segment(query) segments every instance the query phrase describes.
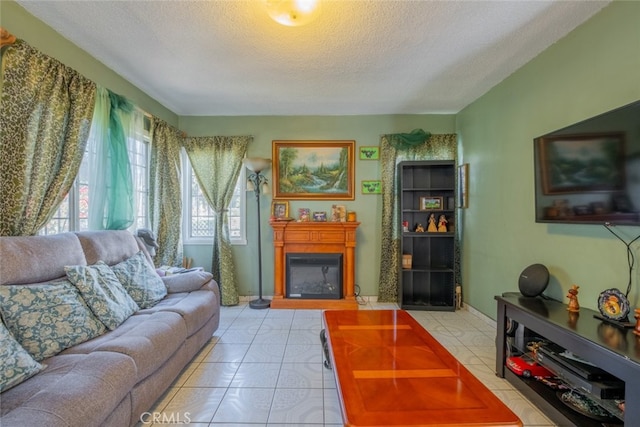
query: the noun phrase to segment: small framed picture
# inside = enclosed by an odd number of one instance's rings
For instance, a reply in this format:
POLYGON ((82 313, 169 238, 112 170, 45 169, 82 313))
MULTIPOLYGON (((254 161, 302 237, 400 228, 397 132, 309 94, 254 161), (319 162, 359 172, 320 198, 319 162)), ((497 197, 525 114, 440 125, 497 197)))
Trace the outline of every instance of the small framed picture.
POLYGON ((458 166, 458 185, 457 189, 458 207, 463 208, 468 208, 468 183, 469 169, 469 165, 470 164, 466 163, 458 166))
POLYGON ((362 146, 360 147, 359 148, 359 159, 362 160, 379 160, 379 147, 377 146, 362 146))
POLYGON ((273 200, 271 207, 271 216, 276 219, 284 219, 289 217, 289 202, 287 201, 273 200))
POLYGON ((382 188, 381 181, 379 180, 363 180, 361 183, 362 186, 361 191, 362 189, 362 194, 382 194, 382 188))
POLYGON ((326 212, 313 212, 313 221, 318 222, 326 222, 327 220, 326 212))
POLYGON ((443 210, 443 197, 435 196, 429 197, 420 197, 420 204, 419 209, 423 211, 428 211, 443 210))
POLYGON ((334 205, 332 206, 331 217, 331 221, 334 222, 346 222, 347 213, 346 208, 344 205, 334 205))
POLYGON ((298 221, 301 222, 307 222, 311 221, 311 216, 310 209, 308 208, 299 208, 298 211, 298 221))

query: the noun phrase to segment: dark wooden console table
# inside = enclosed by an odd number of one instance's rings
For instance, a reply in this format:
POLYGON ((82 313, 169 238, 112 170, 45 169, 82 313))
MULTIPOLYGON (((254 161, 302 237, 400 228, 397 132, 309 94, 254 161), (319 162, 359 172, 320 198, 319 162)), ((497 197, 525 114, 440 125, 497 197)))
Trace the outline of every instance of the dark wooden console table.
POLYGON ((530 400, 555 422, 561 425, 574 425, 582 427, 589 425, 601 426, 601 422, 592 421, 565 406, 554 394, 545 391, 549 388, 534 380, 524 379, 513 374, 505 365, 507 355, 506 340, 506 331, 507 319, 512 319, 550 341, 556 343, 617 377, 625 382, 625 426, 637 425, 640 418, 640 339, 629 329, 621 329, 594 318, 595 311, 581 308, 578 316, 572 316, 566 309, 567 305, 557 301, 526 297, 516 294, 506 294, 494 297, 497 301, 497 311, 496 374, 507 379, 530 400))

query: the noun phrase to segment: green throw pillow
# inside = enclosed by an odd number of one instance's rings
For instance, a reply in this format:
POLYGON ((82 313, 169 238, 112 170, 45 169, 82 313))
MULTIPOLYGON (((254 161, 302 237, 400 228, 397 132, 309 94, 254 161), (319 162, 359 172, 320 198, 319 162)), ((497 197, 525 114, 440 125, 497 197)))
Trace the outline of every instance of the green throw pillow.
POLYGON ((116 276, 125 289, 141 309, 149 308, 155 305, 167 295, 167 289, 162 280, 151 266, 150 266, 144 253, 140 251, 128 259, 116 265, 111 267, 116 276))
POLYGON ((77 289, 68 280, 62 280, 45 284, 31 285, 10 285, 0 286, 0 310, 5 324, 15 339, 38 361, 54 355, 68 348, 98 336, 106 332, 104 325, 94 316, 85 303, 77 289))
POLYGON ((18 384, 24 381, 42 370, 44 366, 34 360, 30 354, 20 346, 7 329, 0 321, 0 393, 1 393, 18 384))
POLYGON ((108 265, 99 260, 96 264, 89 266, 66 266, 65 270, 70 281, 77 287, 86 303, 100 321, 110 330, 114 330, 140 308, 135 301, 131 298, 108 265))

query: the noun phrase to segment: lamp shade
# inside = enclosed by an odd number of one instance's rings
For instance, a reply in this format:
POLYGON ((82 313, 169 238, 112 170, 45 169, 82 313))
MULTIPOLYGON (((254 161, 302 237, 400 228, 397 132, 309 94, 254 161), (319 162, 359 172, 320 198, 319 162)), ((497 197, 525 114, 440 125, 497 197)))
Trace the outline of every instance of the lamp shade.
POLYGON ((245 167, 253 172, 257 173, 263 171, 267 169, 271 166, 272 160, 264 158, 260 158, 254 157, 256 158, 246 158, 242 160, 245 167))

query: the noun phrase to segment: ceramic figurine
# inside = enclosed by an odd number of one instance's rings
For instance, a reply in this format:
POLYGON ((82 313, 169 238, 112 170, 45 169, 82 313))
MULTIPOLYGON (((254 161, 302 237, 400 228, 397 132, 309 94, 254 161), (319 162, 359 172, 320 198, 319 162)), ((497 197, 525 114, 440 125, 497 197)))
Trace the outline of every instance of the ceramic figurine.
POLYGON ((580 308, 577 297, 578 293, 579 286, 578 286, 574 284, 571 289, 569 289, 568 293, 567 298, 569 298, 569 303, 567 309, 568 311, 573 312, 579 312, 579 308, 580 308))
POLYGON ((437 231, 440 232, 447 232, 447 224, 448 222, 445 216, 446 215, 440 215, 438 225, 437 231))
POLYGON ((418 223, 415 228, 415 232, 423 232, 425 231, 423 225, 419 223, 418 223))
POLYGON ((427 230, 429 232, 437 232, 436 221, 434 213, 430 214, 428 221, 428 225, 427 230))
POLYGON ((634 317, 636 320, 636 324, 634 330, 633 328, 633 332, 636 336, 640 336, 640 309, 635 309, 634 312, 634 317))

